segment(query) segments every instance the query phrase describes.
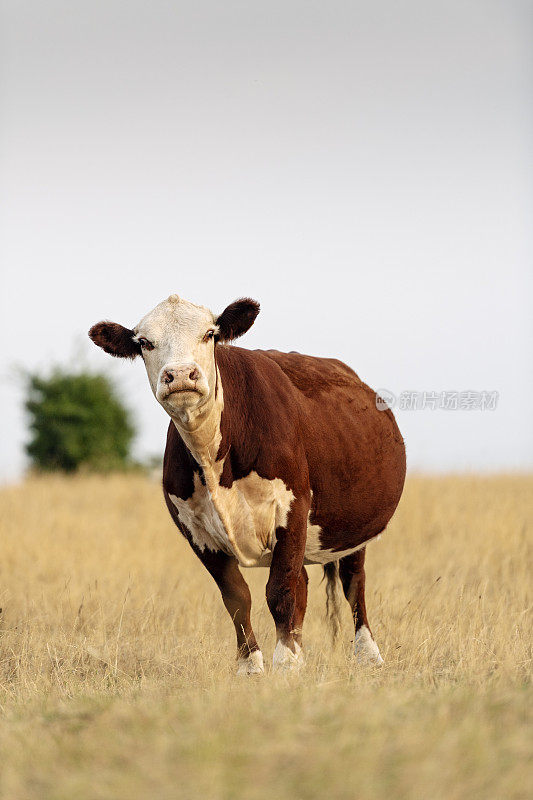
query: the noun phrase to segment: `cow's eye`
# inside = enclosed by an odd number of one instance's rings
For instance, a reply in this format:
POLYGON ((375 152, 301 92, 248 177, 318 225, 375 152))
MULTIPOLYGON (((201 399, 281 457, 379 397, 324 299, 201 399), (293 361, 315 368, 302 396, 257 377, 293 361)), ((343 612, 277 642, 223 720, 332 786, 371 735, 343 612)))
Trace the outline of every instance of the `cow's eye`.
POLYGON ((154 349, 154 346, 150 341, 143 337, 139 337, 137 340, 141 347, 141 348, 149 351, 154 349))
POLYGON ((214 330, 212 329, 211 329, 207 331, 204 336, 204 342, 207 342, 213 338, 214 334, 214 330))

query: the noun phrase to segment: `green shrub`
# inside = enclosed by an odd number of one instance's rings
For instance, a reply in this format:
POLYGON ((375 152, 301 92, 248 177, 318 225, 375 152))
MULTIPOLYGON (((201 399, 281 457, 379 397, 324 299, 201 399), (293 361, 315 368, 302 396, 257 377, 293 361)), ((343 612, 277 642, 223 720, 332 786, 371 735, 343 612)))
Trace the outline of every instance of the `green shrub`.
POLYGON ((25 407, 30 417, 31 440, 25 448, 34 465, 40 470, 73 472, 82 466, 99 471, 123 468, 129 465, 130 449, 135 432, 129 413, 117 397, 109 379, 102 375, 85 372, 72 373, 58 368, 48 377, 27 375, 27 397, 25 407))

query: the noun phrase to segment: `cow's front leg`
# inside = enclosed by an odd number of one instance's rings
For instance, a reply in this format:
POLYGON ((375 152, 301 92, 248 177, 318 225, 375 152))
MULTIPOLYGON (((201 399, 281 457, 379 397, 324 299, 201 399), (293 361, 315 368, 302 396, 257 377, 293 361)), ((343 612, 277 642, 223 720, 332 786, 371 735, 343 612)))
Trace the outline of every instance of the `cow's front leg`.
POLYGON ((270 573, 266 589, 267 602, 275 623, 277 640, 273 658, 273 666, 275 670, 287 671, 299 668, 304 661, 301 647, 297 640, 300 631, 296 632, 295 639, 294 620, 303 621, 303 609, 298 607, 302 602, 304 593, 301 586, 306 537, 306 529, 308 505, 302 500, 295 500, 289 513, 286 527, 276 529, 276 544, 273 551, 270 573))
POLYGON ((221 552, 204 551, 197 554, 215 580, 220 590, 224 604, 234 623, 237 637, 237 675, 243 675, 262 674, 264 672, 263 657, 256 640, 251 624, 251 597, 249 589, 239 569, 236 559, 221 552))

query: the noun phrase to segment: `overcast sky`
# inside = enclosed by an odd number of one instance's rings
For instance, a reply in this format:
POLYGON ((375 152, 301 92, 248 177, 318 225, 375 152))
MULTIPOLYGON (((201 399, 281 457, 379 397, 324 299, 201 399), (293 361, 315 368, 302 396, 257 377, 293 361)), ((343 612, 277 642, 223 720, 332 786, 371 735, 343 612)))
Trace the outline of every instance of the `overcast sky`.
POLYGON ((348 362, 368 384, 393 391, 498 391, 495 411, 398 410, 411 469, 494 470, 533 467, 532 279, 533 161, 531 3, 524 0, 459 0, 407 2, 179 2, 8 0, 2 3, 0 178, 2 284, 1 451, 0 478, 13 479, 24 469, 25 422, 16 365, 41 373, 53 363, 85 363, 108 371, 134 414, 138 424, 137 454, 160 453, 168 418, 152 397, 142 364, 114 362, 91 344, 85 332, 97 320, 108 318, 130 326, 159 301, 173 292, 220 312, 232 299, 247 294, 260 300, 263 311, 242 345, 337 356, 348 362))

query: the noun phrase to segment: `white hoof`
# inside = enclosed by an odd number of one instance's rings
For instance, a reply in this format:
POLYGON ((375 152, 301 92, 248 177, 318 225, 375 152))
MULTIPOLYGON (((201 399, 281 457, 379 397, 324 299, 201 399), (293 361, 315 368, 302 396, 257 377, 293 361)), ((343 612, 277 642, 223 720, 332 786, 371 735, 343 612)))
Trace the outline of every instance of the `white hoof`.
POLYGON ((293 652, 278 639, 273 656, 273 667, 274 671, 282 672, 297 671, 304 665, 304 658, 302 648, 295 642, 295 652, 293 652))
POLYGON ((239 658, 238 661, 237 676, 246 676, 260 674, 264 674, 264 666, 262 654, 260 650, 255 650, 246 657, 239 658))
POLYGON ((371 635, 369 630, 366 626, 362 626, 356 633, 354 645, 354 657, 357 662, 362 665, 366 665, 381 666, 384 662, 377 645, 371 635))

